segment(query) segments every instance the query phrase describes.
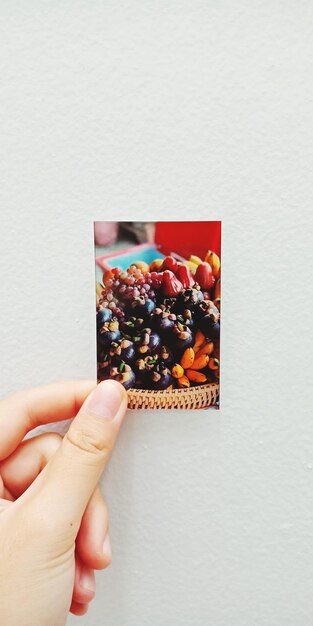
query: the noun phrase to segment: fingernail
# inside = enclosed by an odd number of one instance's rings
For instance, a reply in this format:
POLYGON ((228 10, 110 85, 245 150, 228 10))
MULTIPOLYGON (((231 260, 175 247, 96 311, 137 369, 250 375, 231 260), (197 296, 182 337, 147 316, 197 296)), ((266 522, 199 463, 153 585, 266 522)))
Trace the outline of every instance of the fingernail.
POLYGON ((121 404, 123 389, 121 385, 115 381, 107 380, 100 383, 93 392, 87 406, 88 410, 97 416, 109 420, 113 419, 118 411, 121 404))
POLYGON ((92 570, 83 569, 80 576, 79 581, 82 588, 91 593, 95 594, 96 587, 94 571, 92 570))
POLYGON ((103 553, 106 559, 111 560, 112 554, 111 544, 110 540, 109 533, 107 533, 103 545, 103 553))

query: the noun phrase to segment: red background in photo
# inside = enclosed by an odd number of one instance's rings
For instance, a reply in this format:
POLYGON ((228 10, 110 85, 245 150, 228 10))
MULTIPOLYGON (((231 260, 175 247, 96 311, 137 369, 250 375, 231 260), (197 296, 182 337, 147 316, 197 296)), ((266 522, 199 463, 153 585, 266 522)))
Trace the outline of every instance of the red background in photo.
POLYGON ((209 249, 221 256, 221 221, 215 221, 205 222, 201 222, 156 222, 155 238, 155 242, 162 245, 162 252, 168 254, 171 252, 175 252, 187 259, 193 254, 198 256, 203 259, 209 249))

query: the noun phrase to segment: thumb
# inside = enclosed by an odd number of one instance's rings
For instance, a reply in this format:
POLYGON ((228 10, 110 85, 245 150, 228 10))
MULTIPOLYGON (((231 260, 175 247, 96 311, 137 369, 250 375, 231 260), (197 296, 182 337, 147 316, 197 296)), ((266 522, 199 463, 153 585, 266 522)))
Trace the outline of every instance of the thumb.
POLYGON ((107 463, 113 448, 127 408, 127 394, 123 386, 116 381, 106 380, 98 385, 85 401, 76 417, 73 421, 58 450, 33 484, 34 490, 30 489, 33 495, 35 490, 40 502, 40 509, 57 523, 58 519, 62 525, 68 524, 75 527, 79 524, 89 500, 107 463))

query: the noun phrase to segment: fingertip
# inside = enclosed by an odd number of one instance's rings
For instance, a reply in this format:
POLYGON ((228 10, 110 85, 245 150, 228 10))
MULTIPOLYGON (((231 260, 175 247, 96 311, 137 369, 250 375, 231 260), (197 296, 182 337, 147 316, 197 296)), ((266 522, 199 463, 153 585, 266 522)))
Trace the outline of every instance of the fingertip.
POLYGON ((89 607, 89 604, 87 603, 84 604, 76 602, 77 601, 72 601, 70 608, 70 613, 77 616, 81 616, 85 615, 88 611, 89 607))
POLYGON ((105 380, 100 382, 97 386, 106 390, 107 393, 114 390, 114 394, 115 393, 119 392, 120 396, 121 402, 127 401, 127 393, 125 388, 121 383, 116 380, 112 379, 107 379, 105 380))
POLYGON ((125 413, 127 405, 127 395, 125 389, 119 382, 109 379, 99 383, 88 398, 85 406, 88 412, 98 417, 101 417, 108 420, 118 419, 123 417, 125 413))
POLYGON ((105 563, 104 567, 108 567, 111 563, 112 559, 112 551, 109 533, 107 533, 103 544, 103 558, 105 563))

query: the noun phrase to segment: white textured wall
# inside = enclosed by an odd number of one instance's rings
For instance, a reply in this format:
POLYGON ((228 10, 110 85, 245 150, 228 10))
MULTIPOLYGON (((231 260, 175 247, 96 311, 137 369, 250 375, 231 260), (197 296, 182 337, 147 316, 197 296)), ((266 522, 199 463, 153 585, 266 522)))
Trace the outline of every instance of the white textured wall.
POLYGON ((190 219, 223 219, 223 371, 222 410, 200 413, 130 412, 103 485, 110 504, 114 564, 98 577, 98 595, 87 616, 79 621, 84 626, 308 626, 313 615, 313 494, 312 341, 312 103, 312 2, 301 0, 142 1, 38 0, 0 0, 1 151, 0 308, 1 395, 15 388, 70 377, 94 376, 95 370, 92 219, 190 219))

